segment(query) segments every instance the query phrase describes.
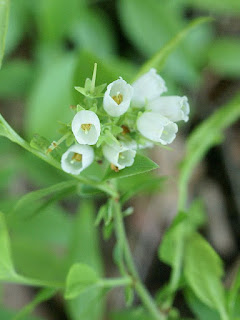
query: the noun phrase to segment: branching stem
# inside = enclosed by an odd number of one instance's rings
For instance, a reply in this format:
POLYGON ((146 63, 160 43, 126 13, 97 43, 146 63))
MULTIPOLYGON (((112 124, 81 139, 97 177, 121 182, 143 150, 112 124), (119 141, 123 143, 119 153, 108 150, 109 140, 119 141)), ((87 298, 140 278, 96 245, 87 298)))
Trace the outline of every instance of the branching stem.
POLYGON ((146 308, 152 316, 153 319, 158 320, 165 320, 166 316, 159 310, 153 299, 145 287, 140 278, 136 269, 128 242, 123 221, 121 209, 119 202, 115 201, 115 227, 117 239, 121 244, 121 246, 125 260, 126 265, 129 270, 129 272, 133 279, 133 285, 139 297, 146 308))

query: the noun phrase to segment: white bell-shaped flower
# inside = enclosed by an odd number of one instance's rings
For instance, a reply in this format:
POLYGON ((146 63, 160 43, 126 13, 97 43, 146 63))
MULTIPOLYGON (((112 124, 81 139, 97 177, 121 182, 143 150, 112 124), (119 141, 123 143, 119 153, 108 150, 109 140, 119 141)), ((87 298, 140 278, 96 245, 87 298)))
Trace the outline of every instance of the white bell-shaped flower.
POLYGON ((135 81, 132 86, 134 90, 133 95, 132 102, 132 106, 137 107, 143 107, 146 103, 155 99, 159 97, 162 93, 167 91, 166 87, 165 82, 161 76, 157 74, 157 73, 156 69, 151 68, 150 71, 145 74, 135 81))
POLYGON ((160 97, 152 101, 151 101, 147 104, 147 108, 148 110, 152 110, 153 112, 157 112, 166 117, 170 120, 174 122, 178 121, 183 120, 187 122, 189 118, 189 114, 190 110, 188 100, 186 96, 181 97, 179 96, 163 96, 165 97, 160 97))
POLYGON ((78 143, 81 144, 93 145, 97 142, 100 135, 101 128, 100 127, 100 122, 98 117, 94 112, 87 110, 82 110, 77 113, 74 117, 72 123, 72 130, 75 137, 78 143))
POLYGON ((145 112, 138 118, 137 123, 137 127, 140 133, 146 138, 150 140, 155 142, 159 142, 164 145, 172 143, 176 136, 176 134, 178 130, 178 126, 167 118, 155 112, 145 112))
POLYGON ((103 106, 106 112, 113 117, 118 117, 125 113, 128 109, 130 105, 131 100, 133 93, 133 89, 131 85, 121 78, 111 83, 107 86, 107 89, 104 95, 103 104, 103 106))
POLYGON ((132 149, 133 145, 123 143, 119 144, 115 144, 109 145, 107 144, 103 146, 103 154, 105 158, 119 170, 124 169, 122 168, 128 167, 133 165, 135 156, 136 154, 136 150, 132 149))
POLYGON ((76 175, 77 175, 86 168, 93 162, 94 158, 94 153, 93 148, 87 145, 80 145, 76 144, 72 146, 62 155, 61 162, 61 166, 63 170, 64 171, 71 174, 76 175))

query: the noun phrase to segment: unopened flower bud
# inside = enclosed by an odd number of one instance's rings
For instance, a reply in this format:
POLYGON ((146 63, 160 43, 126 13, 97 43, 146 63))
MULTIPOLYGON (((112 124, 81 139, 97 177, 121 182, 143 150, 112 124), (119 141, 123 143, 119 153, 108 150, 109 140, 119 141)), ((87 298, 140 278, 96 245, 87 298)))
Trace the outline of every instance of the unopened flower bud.
POLYGON ((143 107, 146 103, 155 99, 159 97, 163 92, 167 91, 166 87, 165 82, 161 76, 157 74, 156 69, 151 68, 150 71, 145 74, 135 81, 132 86, 134 90, 132 100, 132 105, 135 107, 143 107))
POLYGON ((146 138, 150 140, 155 142, 159 142, 164 145, 169 144, 175 139, 177 131, 178 131, 178 126, 173 122, 158 113, 154 112, 145 112, 138 118, 137 123, 137 127, 140 133, 146 138))
POLYGON ((174 122, 178 121, 183 120, 187 122, 189 118, 189 114, 190 110, 187 97, 183 96, 184 97, 176 96, 163 96, 165 97, 160 97, 154 100, 149 102, 147 105, 147 109, 154 111, 152 112, 157 112, 166 117, 170 120, 174 122))

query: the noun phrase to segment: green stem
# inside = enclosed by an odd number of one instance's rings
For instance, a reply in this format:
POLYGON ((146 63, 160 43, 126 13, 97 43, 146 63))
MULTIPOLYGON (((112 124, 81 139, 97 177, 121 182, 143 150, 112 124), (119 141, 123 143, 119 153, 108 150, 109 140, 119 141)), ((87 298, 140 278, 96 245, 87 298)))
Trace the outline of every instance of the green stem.
POLYGON ((105 288, 112 288, 122 286, 127 286, 132 284, 132 282, 133 282, 131 277, 126 277, 124 278, 114 278, 102 279, 101 281, 101 285, 105 288))
MULTIPOLYGON (((1 121, 6 132, 6 137, 23 148, 49 164, 57 169, 62 171, 60 163, 55 160, 48 155, 39 151, 38 150, 33 148, 21 137, 16 133, 0 114, 0 124, 1 126, 1 121)), ((98 183, 94 181, 92 181, 88 179, 83 176, 79 175, 78 176, 69 174, 71 176, 76 179, 85 184, 87 184, 104 192, 112 197, 118 198, 118 193, 110 186, 106 183, 98 183)))
POLYGON ((65 141, 71 134, 71 132, 69 132, 67 133, 60 138, 56 143, 58 147, 63 141, 65 141))
POLYGON ((165 305, 167 309, 171 308, 174 300, 176 291, 177 291, 180 278, 181 274, 182 265, 183 259, 183 255, 184 245, 183 236, 181 236, 178 240, 176 252, 177 252, 174 263, 174 265, 171 272, 169 286, 170 294, 168 300, 167 300, 165 305))
POLYGON ((9 283, 16 283, 24 285, 34 286, 39 287, 46 287, 58 289, 62 289, 66 286, 65 285, 64 283, 48 281, 36 279, 27 278, 23 276, 16 274, 13 275, 13 276, 8 279, 5 279, 4 282, 9 283))
POLYGON ((127 266, 133 278, 133 284, 138 295, 144 305, 149 312, 155 320, 165 320, 166 318, 164 314, 158 309, 153 299, 141 281, 135 266, 133 259, 128 242, 123 222, 122 214, 120 204, 115 201, 115 220, 116 234, 118 241, 122 244, 122 248, 126 263, 127 266))

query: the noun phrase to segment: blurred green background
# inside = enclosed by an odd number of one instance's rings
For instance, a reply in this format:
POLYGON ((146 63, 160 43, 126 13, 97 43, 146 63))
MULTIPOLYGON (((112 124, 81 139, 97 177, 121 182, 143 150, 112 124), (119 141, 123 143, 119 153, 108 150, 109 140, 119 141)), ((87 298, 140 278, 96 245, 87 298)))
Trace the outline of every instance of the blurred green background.
MULTIPOLYGON (((77 103, 80 95, 72 88, 77 85, 82 86, 86 78, 91 76, 94 62, 98 63, 97 84, 108 83, 121 76, 130 83, 141 65, 171 39, 193 19, 202 16, 212 16, 214 21, 195 27, 169 57, 161 73, 168 87, 168 94, 188 95, 191 108, 190 122, 180 129, 181 133, 174 152, 160 151, 152 155, 160 166, 159 175, 171 174, 175 180, 177 164, 182 158, 185 138, 196 126, 221 106, 231 101, 240 91, 240 1, 236 0, 97 0, 11 0, 9 23, 4 60, 0 75, 0 111, 17 132, 30 141, 35 132, 52 141, 59 138, 59 121, 67 122, 73 115, 69 107, 77 103), (167 162, 174 163, 167 167, 167 162)), ((88 201, 79 201, 77 196, 72 196, 71 188, 64 200, 56 203, 59 194, 41 204, 41 213, 28 219, 9 221, 11 232, 13 256, 18 269, 28 276, 54 280, 63 279, 72 261, 83 261, 93 266, 103 273, 103 256, 105 260, 105 273, 114 274, 111 258, 112 243, 100 240, 94 225, 95 210, 88 201)), ((210 215, 202 230, 226 262, 230 274, 239 256, 240 178, 239 170, 240 164, 240 129, 238 123, 228 130, 225 143, 212 149, 195 175, 191 186, 190 197, 202 197, 208 209, 223 211, 218 219, 210 215), (217 220, 218 229, 213 227, 217 220)), ((0 211, 9 212, 18 199, 27 192, 52 185, 66 179, 65 174, 57 171, 6 140, 0 136, 0 211)), ((169 204, 164 195, 174 193, 170 187, 161 196, 157 193, 150 197, 137 198, 132 203, 136 206, 137 216, 128 221, 130 237, 138 260, 138 240, 142 231, 148 238, 154 224, 143 219, 144 214, 156 205, 155 198, 161 199, 162 212, 169 204)), ((0 320, 11 320, 11 312, 5 309, 18 309, 32 298, 34 291, 7 286, 2 289, 0 320), (12 292, 19 292, 16 297, 12 292)), ((79 306, 85 302, 74 301, 64 307, 60 298, 55 298, 38 310, 40 319, 79 319, 79 306)), ((157 261, 155 250, 148 259, 151 263, 143 273, 151 292, 166 282, 169 275, 169 268, 157 261)), ((103 319, 103 301, 82 316, 83 320, 103 319)), ((122 307, 122 298, 117 295, 106 305, 109 310, 122 307)), ((159 222, 161 233, 165 230, 171 219, 173 212, 167 218, 163 213, 159 222)), ((110 318, 114 320, 127 319, 128 314, 117 313, 110 318)), ((181 296, 178 301, 182 310, 188 316, 191 312, 181 301, 181 296)), ((151 238, 153 248, 158 244, 159 238, 151 238)), ((98 207, 103 200, 99 199, 95 203, 98 207)), ((170 201, 177 202, 173 194, 170 201)), ((139 261, 145 262, 140 253, 139 261)), ((26 204, 26 212, 32 204, 26 204)), ((135 319, 133 313, 128 319, 135 319)), ((36 199, 36 207, 40 206, 36 199)), ((130 185, 128 180, 125 187, 130 185)))

